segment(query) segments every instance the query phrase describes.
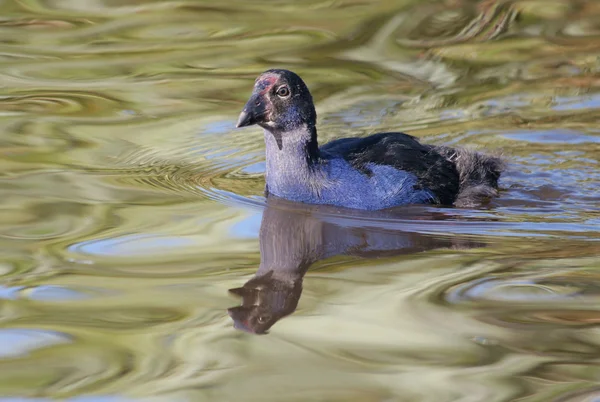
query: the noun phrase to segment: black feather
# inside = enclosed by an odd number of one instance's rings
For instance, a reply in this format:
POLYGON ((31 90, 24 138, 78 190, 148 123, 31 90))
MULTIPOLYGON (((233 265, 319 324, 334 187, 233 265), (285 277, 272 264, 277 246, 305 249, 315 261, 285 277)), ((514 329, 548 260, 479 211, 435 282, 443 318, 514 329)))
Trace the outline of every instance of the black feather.
POLYGON ((371 173, 367 164, 386 165, 412 173, 417 177, 420 187, 428 189, 436 195, 436 203, 444 205, 473 206, 482 203, 488 198, 497 194, 498 179, 503 168, 501 159, 484 155, 468 150, 422 144, 414 137, 403 133, 385 132, 361 138, 346 138, 335 140, 322 146, 320 152, 342 157, 354 167, 367 175, 371 173))

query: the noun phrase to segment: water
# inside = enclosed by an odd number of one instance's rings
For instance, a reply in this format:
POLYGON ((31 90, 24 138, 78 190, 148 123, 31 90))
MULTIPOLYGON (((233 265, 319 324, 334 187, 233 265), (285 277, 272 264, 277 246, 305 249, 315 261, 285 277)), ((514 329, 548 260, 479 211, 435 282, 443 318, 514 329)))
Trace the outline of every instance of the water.
POLYGON ((590 401, 599 399, 600 303, 600 2, 589 0, 458 1, 265 1, 3 0, 0 9, 0 401, 292 401, 590 401), (399 128, 430 143, 473 146, 503 153, 511 164, 501 181, 502 195, 484 210, 413 207, 371 214, 272 202, 263 199, 263 136, 259 129, 234 130, 234 124, 259 72, 274 67, 290 68, 305 78, 318 104, 320 141, 399 128), (275 275, 259 276, 275 266, 275 275))

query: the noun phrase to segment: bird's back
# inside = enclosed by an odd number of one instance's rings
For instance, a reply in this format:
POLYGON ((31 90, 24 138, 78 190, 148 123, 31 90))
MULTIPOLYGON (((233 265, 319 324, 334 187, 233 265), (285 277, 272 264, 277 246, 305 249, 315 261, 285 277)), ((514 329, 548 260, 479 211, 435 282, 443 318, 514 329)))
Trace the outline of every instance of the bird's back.
POLYGON ((360 138, 345 138, 332 141, 321 147, 321 152, 325 157, 345 159, 351 166, 365 174, 370 176, 372 165, 389 166, 412 174, 418 178, 415 190, 428 189, 437 197, 436 202, 443 205, 470 206, 480 203, 486 198, 495 195, 503 162, 498 158, 482 155, 470 150, 434 146, 420 143, 415 137, 402 133, 386 132, 360 138))

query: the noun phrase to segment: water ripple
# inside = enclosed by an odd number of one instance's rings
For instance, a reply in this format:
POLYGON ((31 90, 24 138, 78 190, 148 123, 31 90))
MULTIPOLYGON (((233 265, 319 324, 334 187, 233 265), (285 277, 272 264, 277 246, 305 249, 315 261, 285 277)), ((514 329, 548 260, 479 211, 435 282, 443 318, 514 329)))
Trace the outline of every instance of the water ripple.
POLYGON ((593 258, 580 258, 571 262, 572 268, 567 270, 562 264, 549 260, 541 260, 530 267, 522 267, 526 272, 515 275, 498 274, 463 282, 444 291, 440 296, 446 302, 455 305, 468 305, 482 312, 479 319, 498 325, 516 325, 524 327, 534 327, 546 326, 555 328, 564 327, 585 327, 596 326, 600 321, 600 312, 593 307, 600 298, 600 278, 592 272, 580 268, 593 264, 593 258), (543 269, 547 266, 556 268, 553 270, 543 269), (537 266, 540 271, 533 271, 537 266))
POLYGON ((25 396, 43 396, 60 395, 65 396, 74 393, 92 389, 120 379, 133 371, 133 356, 118 347, 106 345, 74 345, 50 348, 44 353, 35 353, 31 356, 18 359, 4 360, 0 361, 0 369, 6 374, 0 381, 4 393, 11 395, 19 394, 25 396))
POLYGON ((43 93, 38 92, 29 94, 14 94, 0 98, 0 114, 7 115, 34 114, 38 116, 43 115, 64 115, 77 116, 106 115, 122 108, 121 102, 117 99, 111 99, 107 96, 88 92, 66 92, 62 93, 56 92, 47 92, 43 93))
POLYGON ((368 0, 244 1, 213 2, 190 0, 24 0, 0 2, 0 177, 0 398, 92 400, 278 400, 569 401, 596 397, 598 375, 600 278, 597 272, 600 217, 598 139, 600 2, 586 0, 510 0, 373 2, 368 0), (510 167, 501 180, 501 196, 479 210, 415 206, 371 213, 282 202, 266 205, 264 197, 264 150, 261 129, 235 130, 235 120, 260 72, 277 66, 298 71, 310 86, 319 112, 319 141, 400 129, 433 144, 471 146, 505 153, 510 167), (233 301, 226 290, 237 288, 264 264, 265 241, 260 219, 273 208, 309 220, 302 237, 285 222, 278 228, 290 238, 274 238, 278 266, 294 268, 296 252, 318 255, 303 279, 303 294, 295 312, 262 338, 233 330, 226 311, 233 301), (378 252, 370 242, 391 233, 419 243, 401 255, 378 252), (357 243, 349 252, 328 256, 312 247, 331 249, 348 237, 357 243), (431 243, 442 247, 420 249, 431 243))
POLYGON ((412 29, 404 29, 397 33, 397 43, 402 46, 414 48, 427 48, 448 46, 466 42, 485 42, 495 39, 508 31, 517 19, 519 12, 510 2, 481 1, 471 9, 470 7, 458 8, 423 7, 423 15, 418 17, 422 20, 416 21, 412 16, 410 23, 412 29))
POLYGON ((148 328, 182 320, 186 316, 184 312, 162 307, 142 307, 134 308, 130 307, 112 308, 87 308, 81 312, 77 309, 43 306, 29 308, 23 312, 23 317, 4 320, 4 325, 51 325, 116 330, 130 330, 142 328, 148 328))

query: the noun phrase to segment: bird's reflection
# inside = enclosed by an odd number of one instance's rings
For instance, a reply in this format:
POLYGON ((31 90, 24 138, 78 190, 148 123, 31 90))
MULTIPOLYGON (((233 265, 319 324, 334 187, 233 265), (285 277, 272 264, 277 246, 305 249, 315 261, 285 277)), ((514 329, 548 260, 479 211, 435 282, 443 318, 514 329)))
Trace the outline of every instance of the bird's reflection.
MULTIPOLYGON (((368 227, 368 212, 358 212, 357 220, 336 218, 335 210, 329 213, 321 206, 317 207, 293 203, 270 197, 262 218, 260 233, 260 242, 261 262, 255 276, 241 287, 228 290, 243 299, 241 305, 227 309, 236 329, 263 335, 279 320, 295 311, 302 292, 303 278, 310 266, 319 260, 338 255, 351 255, 369 258, 406 254, 438 248, 470 248, 483 246, 483 244, 452 238, 435 237, 413 232, 406 232, 384 227, 368 227)), ((436 216, 430 214, 410 217, 414 219, 441 219, 440 213, 436 216)), ((373 217, 384 218, 394 217, 394 212, 379 212, 373 217)))

